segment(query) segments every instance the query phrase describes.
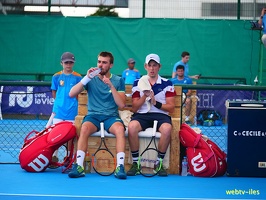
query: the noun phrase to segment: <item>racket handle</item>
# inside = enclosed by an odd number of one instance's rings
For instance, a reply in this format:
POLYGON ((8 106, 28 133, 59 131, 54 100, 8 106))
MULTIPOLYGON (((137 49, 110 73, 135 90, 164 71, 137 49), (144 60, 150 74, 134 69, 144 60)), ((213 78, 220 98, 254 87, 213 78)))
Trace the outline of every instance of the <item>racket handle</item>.
POLYGON ((52 123, 55 116, 55 114, 53 111, 45 127, 45 128, 49 128, 47 127, 51 126, 52 123))
POLYGON ((152 136, 155 136, 157 128, 158 121, 156 120, 154 120, 153 128, 152 132, 152 136))
POLYGON ((104 123, 102 121, 100 124, 100 128, 101 138, 105 137, 104 136, 104 123))

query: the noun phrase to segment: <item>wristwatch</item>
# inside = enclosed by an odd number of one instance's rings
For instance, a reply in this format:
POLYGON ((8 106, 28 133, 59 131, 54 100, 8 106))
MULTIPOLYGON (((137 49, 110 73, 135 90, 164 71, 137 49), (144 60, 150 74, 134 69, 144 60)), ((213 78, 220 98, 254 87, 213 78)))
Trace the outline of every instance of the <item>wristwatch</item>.
POLYGON ((260 16, 261 20, 263 17, 264 16, 260 16))

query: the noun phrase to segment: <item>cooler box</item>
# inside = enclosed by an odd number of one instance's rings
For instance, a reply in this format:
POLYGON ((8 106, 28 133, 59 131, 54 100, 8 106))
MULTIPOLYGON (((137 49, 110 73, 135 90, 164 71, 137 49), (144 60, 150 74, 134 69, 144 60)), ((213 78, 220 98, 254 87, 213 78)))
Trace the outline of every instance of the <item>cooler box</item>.
POLYGON ((266 177, 266 102, 250 101, 226 101, 227 113, 228 130, 227 145, 227 176, 252 177, 266 177))

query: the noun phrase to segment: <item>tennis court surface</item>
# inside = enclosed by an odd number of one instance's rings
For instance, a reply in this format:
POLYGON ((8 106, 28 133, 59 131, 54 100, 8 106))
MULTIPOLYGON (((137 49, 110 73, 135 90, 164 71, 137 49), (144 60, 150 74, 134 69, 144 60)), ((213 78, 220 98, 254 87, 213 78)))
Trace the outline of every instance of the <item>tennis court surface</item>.
MULTIPOLYGON (((47 120, 1 120, 0 127, 0 150, 0 174, 1 178, 0 183, 0 200, 5 199, 87 199, 157 199, 207 199, 266 199, 266 178, 227 177, 227 176, 211 178, 203 178, 190 176, 184 177, 177 175, 170 175, 167 177, 157 177, 147 178, 140 175, 133 177, 129 177, 125 180, 116 179, 113 175, 109 176, 101 176, 97 174, 87 174, 85 178, 70 179, 67 174, 62 174, 60 168, 56 169, 48 169, 42 173, 29 173, 22 169, 18 163, 18 155, 24 139, 27 134, 33 130, 42 130, 47 120)), ((213 131, 207 127, 201 127, 204 134, 208 135, 214 142, 223 141, 223 143, 219 143, 222 149, 226 151, 226 126, 221 126, 219 132, 220 133, 213 136, 213 131)))
POLYGON ((60 168, 56 169, 48 169, 44 172, 40 173, 30 173, 23 170, 19 164, 0 164, 0 174, 1 178, 0 197, 1 200, 10 199, 72 199, 134 199, 142 200, 149 199, 195 199, 258 199, 266 199, 266 186, 265 188, 266 178, 260 178, 228 177, 227 176, 211 178, 203 178, 190 176, 184 177, 177 175, 170 175, 167 177, 160 177, 156 176, 151 178, 146 178, 141 175, 129 177, 125 180, 116 179, 113 175, 109 176, 101 176, 97 174, 87 174, 84 178, 70 179, 67 174, 62 174, 60 168))

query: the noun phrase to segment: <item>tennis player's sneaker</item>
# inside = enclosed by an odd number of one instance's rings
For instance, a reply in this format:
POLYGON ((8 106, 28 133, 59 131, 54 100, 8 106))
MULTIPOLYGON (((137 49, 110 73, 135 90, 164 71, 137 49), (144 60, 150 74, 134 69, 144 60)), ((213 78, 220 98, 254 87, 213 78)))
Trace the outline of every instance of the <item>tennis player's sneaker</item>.
POLYGON ((140 174, 140 168, 138 164, 139 163, 134 162, 133 163, 130 169, 127 173, 128 176, 134 176, 140 174))
POLYGON ((124 165, 120 164, 116 169, 114 173, 115 177, 119 179, 126 179, 127 177, 126 173, 125 172, 124 165))
POLYGON ((162 161, 162 158, 159 163, 154 166, 154 171, 158 173, 156 174, 159 176, 168 176, 168 175, 165 169, 164 168, 162 161))
POLYGON ((83 167, 77 164, 74 164, 72 169, 71 170, 68 175, 70 178, 75 178, 84 177, 85 175, 85 173, 83 167))

